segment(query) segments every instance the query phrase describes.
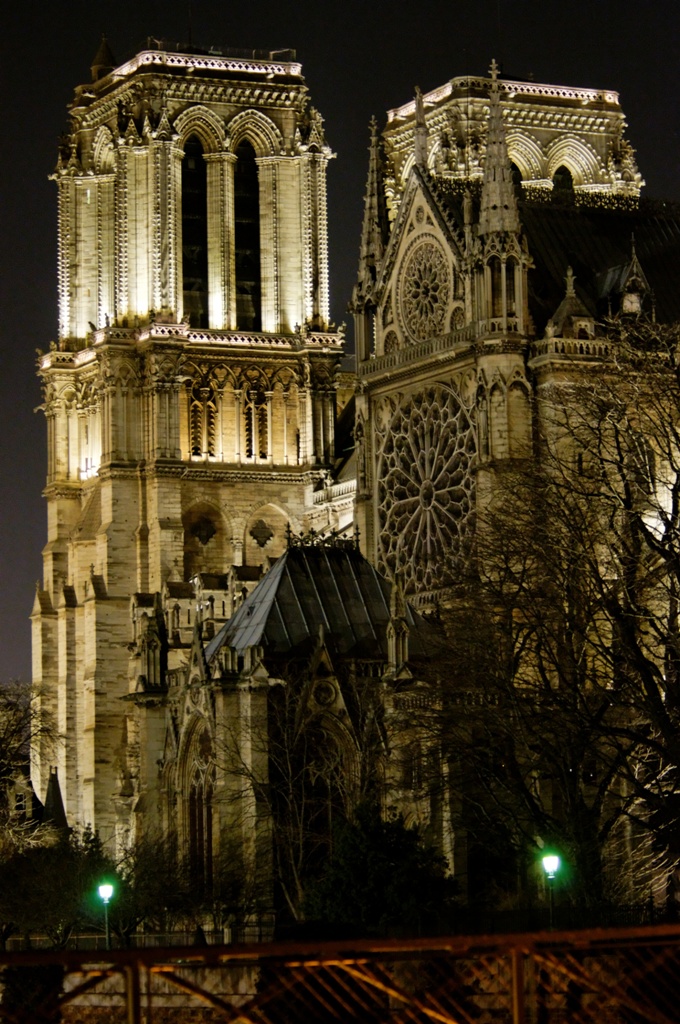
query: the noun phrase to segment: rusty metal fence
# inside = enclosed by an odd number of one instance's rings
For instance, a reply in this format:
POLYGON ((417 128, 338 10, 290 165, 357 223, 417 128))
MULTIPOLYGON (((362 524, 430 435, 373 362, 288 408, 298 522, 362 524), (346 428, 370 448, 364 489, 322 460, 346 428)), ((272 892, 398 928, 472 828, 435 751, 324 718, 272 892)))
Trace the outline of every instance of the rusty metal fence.
POLYGON ((8 1024, 90 1020, 134 1024, 163 1024, 174 1021, 228 1021, 234 1024, 308 1024, 352 1021, 430 1024, 587 1024, 667 1024, 680 1021, 680 925, 643 928, 477 937, 320 943, 121 950, 93 955, 81 952, 0 954, 0 965, 8 978, 25 977, 32 1002, 30 1009, 3 998, 0 1015, 8 1024), (53 976, 56 965, 64 972, 60 995, 53 988, 39 1001, 41 971, 53 976))

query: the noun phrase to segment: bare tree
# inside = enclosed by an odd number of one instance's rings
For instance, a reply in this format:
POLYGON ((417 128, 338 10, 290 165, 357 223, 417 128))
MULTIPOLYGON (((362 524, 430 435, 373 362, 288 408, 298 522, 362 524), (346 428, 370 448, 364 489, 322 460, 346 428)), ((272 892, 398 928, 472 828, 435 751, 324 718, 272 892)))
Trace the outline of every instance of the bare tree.
POLYGON ((481 851, 515 849, 520 860, 536 855, 544 843, 558 846, 571 866, 570 891, 586 906, 622 895, 622 879, 628 879, 627 898, 639 896, 672 872, 680 857, 676 835, 680 808, 679 655, 680 537, 680 380, 677 362, 678 331, 639 320, 609 324, 609 358, 539 393, 537 447, 525 460, 506 467, 481 467, 489 498, 479 518, 475 567, 447 621, 450 641, 443 681, 443 719, 439 731, 448 756, 458 765, 461 800, 458 816, 481 851))

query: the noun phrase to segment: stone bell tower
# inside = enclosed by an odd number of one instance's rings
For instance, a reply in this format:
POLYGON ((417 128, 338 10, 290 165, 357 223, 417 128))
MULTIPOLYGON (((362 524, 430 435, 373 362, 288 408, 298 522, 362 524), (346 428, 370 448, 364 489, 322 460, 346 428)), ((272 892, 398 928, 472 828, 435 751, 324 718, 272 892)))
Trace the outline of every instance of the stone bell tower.
POLYGON ((59 214, 59 337, 39 360, 47 425, 48 461, 47 482, 48 536, 33 617, 34 680, 38 699, 57 724, 58 749, 33 749, 33 782, 43 798, 51 766, 57 764, 69 823, 93 824, 107 842, 121 826, 121 809, 134 791, 134 736, 121 699, 131 690, 158 685, 147 673, 130 678, 128 645, 138 640, 145 608, 155 607, 171 639, 162 664, 178 665, 186 655, 181 629, 194 624, 197 586, 210 589, 210 615, 228 617, 228 580, 256 578, 260 565, 284 551, 286 531, 339 526, 352 507, 334 507, 329 477, 334 455, 335 373, 342 351, 342 335, 329 324, 325 171, 332 155, 293 51, 225 53, 155 43, 118 67, 104 41, 93 63, 91 83, 77 87, 55 174, 59 214))

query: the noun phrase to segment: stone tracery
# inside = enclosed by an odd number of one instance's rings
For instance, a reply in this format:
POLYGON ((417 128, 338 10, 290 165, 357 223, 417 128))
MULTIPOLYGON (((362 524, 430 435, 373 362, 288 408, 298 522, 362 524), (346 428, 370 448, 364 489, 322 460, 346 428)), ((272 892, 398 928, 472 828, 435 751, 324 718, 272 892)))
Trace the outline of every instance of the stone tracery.
POLYGON ((381 570, 392 577, 401 571, 406 592, 430 590, 452 583, 468 552, 472 534, 474 501, 474 479, 472 473, 476 457, 476 446, 474 429, 465 409, 454 392, 443 385, 434 385, 402 402, 395 412, 384 441, 378 464, 379 562, 381 570))
POLYGON ((423 241, 418 241, 404 261, 400 285, 400 303, 403 321, 410 337, 415 341, 422 341, 443 332, 447 305, 450 294, 450 282, 446 258, 442 249, 432 236, 426 236, 423 241))

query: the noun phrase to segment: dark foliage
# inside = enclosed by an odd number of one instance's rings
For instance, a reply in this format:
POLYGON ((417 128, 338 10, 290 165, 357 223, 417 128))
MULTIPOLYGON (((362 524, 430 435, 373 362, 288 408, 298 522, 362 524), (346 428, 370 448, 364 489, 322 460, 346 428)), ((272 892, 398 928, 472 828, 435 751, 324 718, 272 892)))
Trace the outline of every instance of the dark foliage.
POLYGON ((374 805, 363 803, 357 809, 353 820, 335 824, 332 857, 325 871, 308 890, 306 901, 307 919, 317 922, 327 934, 352 936, 398 934, 424 934, 444 928, 453 911, 455 890, 454 882, 446 875, 446 862, 433 847, 424 842, 418 828, 407 828, 402 817, 394 814, 384 820, 374 805))

